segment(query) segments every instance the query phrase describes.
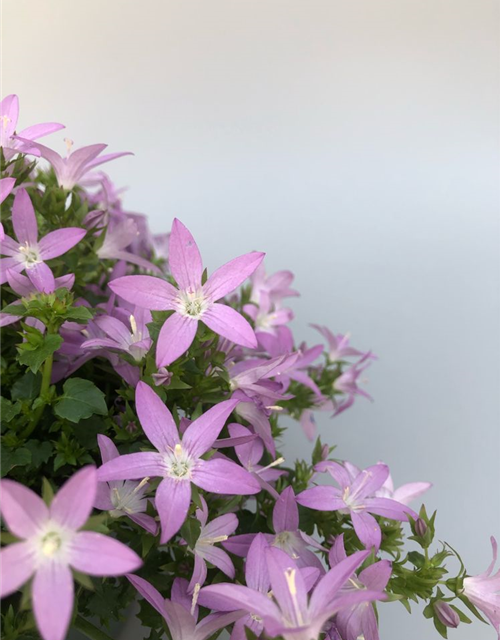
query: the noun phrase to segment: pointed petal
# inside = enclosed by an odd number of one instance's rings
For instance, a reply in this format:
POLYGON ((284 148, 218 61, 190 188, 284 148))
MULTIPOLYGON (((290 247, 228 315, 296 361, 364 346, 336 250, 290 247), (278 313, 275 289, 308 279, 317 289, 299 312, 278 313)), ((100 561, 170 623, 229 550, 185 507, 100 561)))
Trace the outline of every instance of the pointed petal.
POLYGON ((367 567, 367 568, 360 572, 358 578, 369 590, 378 591, 384 591, 391 576, 392 568, 391 562, 387 560, 382 560, 367 567))
POLYGON ((156 356, 156 363, 158 368, 168 366, 187 351, 191 345, 196 334, 198 324, 197 320, 188 316, 183 316, 178 313, 174 313, 164 323, 158 337, 156 356))
POLYGON ((97 437, 98 446, 100 450, 102 462, 103 464, 115 458, 119 457, 119 452, 117 448, 110 438, 102 434, 98 434, 97 437))
POLYGON ((13 257, 19 256, 19 243, 8 236, 4 235, 1 239, 0 250, 0 254, 13 257))
POLYGON ((229 536, 234 533, 238 526, 238 517, 233 513, 228 513, 214 519, 202 528, 201 538, 212 538, 226 535, 229 536))
POLYGON ((70 565, 82 573, 95 576, 118 576, 137 570, 142 564, 142 560, 137 554, 124 544, 108 536, 92 531, 79 531, 72 540, 69 561, 70 565))
POLYGON ((166 469, 163 454, 156 452, 140 452, 130 454, 122 455, 102 465, 97 471, 98 481, 127 480, 142 479, 148 477, 160 477, 164 476, 166 469))
POLYGON ((136 388, 136 409, 140 422, 149 441, 161 452, 166 452, 173 449, 180 441, 176 424, 169 410, 156 393, 145 383, 141 381, 136 388))
POLYGON ((20 188, 15 196, 12 211, 12 222, 16 236, 21 244, 27 243, 30 245, 36 245, 38 237, 38 228, 34 210, 31 200, 27 192, 24 188, 20 188))
POLYGON ((319 472, 328 472, 339 485, 343 490, 352 485, 352 481, 346 468, 342 465, 336 462, 331 461, 323 461, 317 464, 314 469, 319 472))
POLYGON ((214 302, 225 296, 241 285, 257 268, 264 258, 265 254, 260 252, 252 252, 236 258, 228 262, 216 270, 209 278, 203 288, 204 293, 209 300, 214 302))
POLYGON ((272 593, 285 617, 292 622, 297 627, 301 626, 303 620, 307 618, 307 592, 303 577, 296 564, 289 555, 280 549, 273 547, 269 547, 265 552, 271 584, 272 593))
POLYGON ((240 401, 231 399, 223 401, 212 407, 192 423, 188 427, 183 436, 182 444, 193 458, 198 458, 211 448, 212 444, 216 440, 229 416, 240 401))
MULTIPOLYGON (((252 402, 244 401, 237 406, 236 413, 250 423, 255 431, 260 437, 264 443, 267 450, 274 456, 276 452, 274 440, 272 436, 271 427, 269 420, 265 413, 252 402)), ((237 392, 234 396, 238 397, 237 392)))
POLYGON ((272 618, 281 619, 280 613, 273 601, 264 594, 244 586, 226 583, 222 583, 204 587, 200 592, 199 602, 207 602, 207 606, 211 608, 227 611, 229 606, 262 616, 264 615, 272 618), (216 604, 220 602, 220 607, 216 604))
POLYGON ((247 471, 232 461, 219 459, 212 459, 207 461, 200 459, 193 473, 192 482, 203 489, 213 493, 229 495, 248 495, 255 494, 260 492, 260 486, 256 479, 247 471))
POLYGON ((310 604, 311 616, 318 615, 329 606, 336 596, 341 588, 352 575, 357 568, 363 563, 370 553, 369 551, 359 551, 341 561, 321 578, 312 594, 310 604))
POLYGON ((191 500, 191 489, 190 482, 186 480, 177 481, 170 478, 165 478, 157 488, 155 498, 155 504, 160 517, 161 527, 161 536, 160 541, 162 545, 170 540, 180 529, 186 518, 189 508, 191 500))
POLYGON ((62 487, 55 496, 50 507, 50 516, 61 525, 73 530, 78 529, 84 525, 91 513, 97 489, 97 474, 95 466, 86 466, 75 473, 62 487))
POLYGON ((85 169, 86 172, 96 167, 113 160, 123 156, 134 155, 133 152, 114 152, 97 158, 87 163, 85 169))
MULTIPOLYGON (((264 450, 263 441, 257 437, 251 442, 235 446, 235 452, 242 465, 245 467, 254 467, 261 460, 264 450)), ((255 435, 249 429, 238 423, 232 423, 227 426, 232 438, 236 438, 255 435)))
POLYGON ((202 317, 202 321, 211 329, 216 333, 239 345, 251 348, 257 348, 257 341, 254 331, 251 326, 242 315, 232 308, 224 304, 214 303, 205 312, 202 317))
POLYGON ((62 124, 50 122, 48 123, 44 123, 33 125, 22 130, 18 133, 19 137, 24 138, 28 140, 35 140, 63 129, 66 127, 62 124))
POLYGON ((176 218, 173 222, 172 229, 169 240, 169 264, 171 272, 180 288, 184 290, 189 290, 193 292, 200 288, 203 269, 201 257, 196 243, 192 235, 186 227, 176 218))
POLYGON ((247 586, 263 593, 269 592, 270 581, 265 554, 265 550, 270 546, 263 533, 259 533, 255 537, 248 551, 245 566, 245 576, 247 586))
POLYGON ((48 508, 41 498, 30 489, 21 484, 8 479, 3 479, 0 483, 1 495, 0 508, 3 520, 11 533, 20 538, 25 539, 34 535, 47 520, 49 516, 48 508))
POLYGON ((19 115, 19 100, 17 94, 8 94, 0 103, 0 116, 7 116, 5 123, 5 131, 4 135, 10 138, 16 129, 19 115))
POLYGON ((431 488, 433 484, 426 482, 407 483, 396 489, 393 493, 392 498, 399 503, 407 505, 412 501, 416 499, 431 488))
POLYGON ((157 589, 144 579, 138 576, 130 574, 126 576, 127 578, 145 600, 152 606, 164 617, 166 616, 165 603, 165 598, 159 593, 157 589))
POLYGON ((64 640, 69 626, 73 607, 74 591, 73 579, 69 566, 53 562, 46 562, 38 569, 33 581, 32 590, 32 602, 35 618, 39 632, 44 640, 64 640))
POLYGON ((410 507, 401 504, 392 499, 384 498, 367 498, 362 501, 368 512, 387 518, 399 521, 408 521, 408 514, 410 515, 416 520, 419 516, 410 507))
MULTIPOLYGON (((51 149, 40 143, 36 142, 32 146, 40 151, 42 157, 48 161, 53 167, 55 172, 58 177, 64 170, 65 163, 62 157, 56 152, 51 149)), ((30 140, 27 140, 29 145, 30 140)))
POLYGON ((154 518, 148 515, 143 513, 137 514, 128 514, 128 516, 131 520, 150 533, 154 536, 156 536, 158 529, 158 524, 154 518))
POLYGON ((67 227, 69 228, 58 229, 47 234, 40 240, 38 244, 42 260, 48 260, 62 255, 68 251, 81 241, 86 234, 86 230, 75 227, 67 227))
POLYGON ((9 257, 7 258, 0 258, 0 284, 4 284, 7 280, 7 274, 9 271, 20 272, 24 269, 24 264, 18 261, 16 258, 9 257))
POLYGON ((292 487, 290 486, 285 488, 277 501, 276 501, 273 512, 273 527, 276 534, 284 531, 296 531, 299 526, 299 514, 294 492, 292 487))
POLYGON ((330 567, 332 568, 347 558, 344 543, 344 534, 341 534, 337 536, 336 535, 334 543, 330 550, 328 555, 330 567))
POLYGON ((193 573, 190 580, 188 587, 188 591, 192 593, 196 587, 196 585, 203 586, 206 580, 207 574, 207 567, 205 559, 199 553, 195 553, 193 573))
POLYGON ((14 187, 16 180, 15 178, 7 178, 0 179, 0 204, 6 199, 11 192, 14 187))
POLYGON ((223 550, 212 545, 208 545, 203 548, 203 555, 205 559, 223 572, 227 576, 232 579, 234 578, 235 574, 234 566, 228 554, 223 550))
POLYGON ((55 289, 55 282, 53 274, 50 268, 43 262, 39 262, 26 269, 26 273, 29 279, 36 289, 38 291, 46 293, 52 293, 55 289))
POLYGON ((169 628, 172 640, 196 640, 195 630, 196 622, 193 616, 185 609, 183 605, 167 600, 166 599, 165 604, 167 624, 169 628))
POLYGON ((4 547, 0 550, 0 597, 3 598, 17 591, 24 583, 28 581, 35 569, 36 560, 33 552, 33 548, 31 542, 20 542, 4 547))
POLYGON ((351 486, 351 495, 353 498, 357 497, 361 498, 371 495, 384 484, 389 474, 389 469, 387 465, 383 464, 376 464, 364 470, 356 477, 351 486))
POLYGON ((359 539, 367 549, 370 549, 374 546, 377 551, 379 549, 381 541, 381 530, 375 518, 365 511, 357 512, 351 510, 351 517, 354 529, 359 539))
POLYGON ((317 486, 306 490, 297 495, 296 499, 298 503, 304 506, 321 511, 335 511, 346 507, 345 503, 339 495, 338 490, 333 487, 325 486, 317 486))
MULTIPOLYGON (((230 552, 240 557, 246 557, 248 553, 250 547, 252 543, 256 536, 253 532, 249 534, 243 534, 235 536, 232 536, 227 540, 222 543, 222 546, 230 552)), ((269 536, 267 537, 271 538, 274 536, 269 536)))
POLYGON ((142 275, 135 275, 133 276, 125 276, 114 279, 108 285, 114 293, 128 302, 150 310, 171 310, 175 309, 178 292, 171 284, 160 278, 142 275))

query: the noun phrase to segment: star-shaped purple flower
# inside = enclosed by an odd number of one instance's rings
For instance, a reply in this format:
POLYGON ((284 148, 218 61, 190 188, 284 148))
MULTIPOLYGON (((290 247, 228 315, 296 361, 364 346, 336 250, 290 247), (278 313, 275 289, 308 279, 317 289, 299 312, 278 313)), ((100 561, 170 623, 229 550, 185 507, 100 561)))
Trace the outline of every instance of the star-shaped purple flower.
POLYGON ((7 280, 7 270, 11 270, 19 273, 25 270, 28 277, 39 291, 51 292, 55 289, 54 277, 50 268, 46 265, 45 261, 62 255, 76 245, 87 234, 83 228, 70 227, 56 230, 49 233, 39 240, 38 235, 38 227, 32 203, 25 189, 19 189, 14 200, 12 211, 12 221, 17 241, 6 235, 2 242, 1 254, 9 257, 0 259, 0 284, 4 284, 7 280))
POLYGON ((163 478, 156 491, 155 502, 160 518, 162 530, 161 543, 166 543, 181 527, 187 515, 191 500, 191 483, 209 492, 231 495, 245 495, 259 493, 260 485, 247 471, 232 461, 219 459, 203 460, 202 456, 209 450, 221 431, 225 422, 237 404, 238 400, 226 400, 216 405, 190 424, 180 439, 177 427, 170 412, 157 395, 146 383, 139 382, 136 389, 136 410, 146 436, 156 448, 157 452, 141 452, 124 455, 109 461, 97 470, 99 481, 129 480, 157 477, 163 478))
POLYGON ((255 334, 249 323, 234 309, 217 301, 240 286, 255 270, 264 257, 264 253, 252 252, 234 259, 217 269, 208 279, 206 283, 202 285, 203 266, 200 254, 194 238, 188 230, 179 220, 175 218, 169 240, 169 262, 170 270, 178 285, 178 289, 162 279, 149 276, 126 276, 115 280, 109 284, 112 291, 127 301, 151 310, 170 310, 175 312, 165 322, 159 334, 156 355, 156 361, 158 368, 168 366, 185 352, 193 342, 200 319, 216 333, 242 346, 253 348, 257 346, 255 334))

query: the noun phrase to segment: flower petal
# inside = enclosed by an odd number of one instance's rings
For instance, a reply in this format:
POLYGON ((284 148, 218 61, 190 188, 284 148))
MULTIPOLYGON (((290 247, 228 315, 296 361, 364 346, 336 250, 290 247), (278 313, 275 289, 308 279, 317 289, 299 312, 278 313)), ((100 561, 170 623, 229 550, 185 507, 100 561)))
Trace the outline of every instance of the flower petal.
POLYGON ((263 593, 268 593, 270 582, 265 553, 265 549, 268 548, 269 544, 264 535, 260 533, 255 536, 248 552, 245 567, 245 576, 247 586, 263 593))
POLYGON ((33 265, 26 269, 26 273, 29 279, 38 292, 51 293, 55 290, 55 280, 52 272, 48 265, 43 262, 33 264, 33 265))
POLYGON ((125 276, 114 279, 108 285, 114 293, 128 302, 149 310, 171 310, 175 309, 178 292, 171 284, 160 278, 143 275, 135 275, 133 276, 125 276))
POLYGON ((157 488, 155 496, 155 504, 160 517, 161 527, 161 536, 160 540, 161 544, 165 544, 179 531, 187 516, 191 500, 191 486, 189 480, 181 480, 177 481, 170 478, 165 478, 157 488))
POLYGON ((65 126, 58 123, 49 122, 30 126, 20 131, 17 135, 22 138, 29 140, 35 140, 65 128, 65 126))
POLYGON ((151 604, 164 618, 166 615, 165 604, 165 600, 155 587, 141 577, 134 575, 127 575, 127 578, 145 600, 151 604))
POLYGON ((307 619, 307 590, 301 573, 296 564, 289 555, 280 549, 273 547, 269 547, 265 551, 272 593, 287 620, 291 621, 295 627, 299 627, 303 624, 302 620, 307 619))
POLYGON ((193 458, 199 457, 208 451, 222 430, 227 419, 239 402, 240 401, 231 399, 223 401, 212 407, 189 425, 184 434, 182 444, 193 458))
POLYGON ((64 640, 70 623, 73 606, 74 592, 73 578, 69 566, 54 562, 46 562, 38 570, 34 577, 32 589, 32 602, 35 618, 39 632, 44 640, 64 640))
POLYGON ((55 496, 50 507, 50 516, 59 524, 74 530, 83 526, 89 517, 93 506, 97 489, 97 472, 95 466, 86 466, 75 473, 62 487, 55 496))
POLYGON ((36 245, 38 237, 38 227, 33 206, 30 198, 27 192, 24 188, 20 188, 15 196, 12 208, 12 222, 15 234, 18 240, 21 244, 27 243, 30 245, 36 245))
POLYGON ((0 483, 1 495, 0 508, 3 519, 8 529, 16 536, 23 539, 33 536, 44 522, 48 520, 49 512, 47 507, 41 498, 30 489, 19 483, 8 479, 4 479, 0 483))
POLYGON ((264 615, 280 620, 281 616, 277 606, 272 600, 262 593, 241 585, 225 583, 220 583, 204 587, 200 592, 199 601, 205 603, 211 608, 227 611, 230 605, 236 609, 242 609, 260 616, 264 615), (217 603, 221 603, 219 608, 217 603))
POLYGON ((173 449, 180 441, 176 424, 169 410, 156 393, 145 383, 141 381, 136 388, 136 409, 140 422, 149 441, 161 452, 166 452, 173 449))
POLYGON ((391 576, 392 568, 392 563, 387 560, 382 560, 367 567, 367 568, 360 572, 358 578, 369 590, 378 591, 383 591, 385 588, 391 576))
POLYGON ((351 496, 353 500, 356 498, 363 498, 371 495, 384 484, 389 475, 389 469, 387 465, 383 464, 378 464, 367 468, 360 473, 353 481, 351 487, 351 496))
POLYGON ((75 227, 68 227, 50 232, 41 239, 38 244, 42 260, 48 260, 60 256, 68 251, 81 241, 86 234, 86 230, 75 227))
POLYGON ((205 312, 202 317, 202 321, 211 329, 216 333, 230 340, 236 344, 250 348, 257 348, 257 340, 254 331, 251 326, 242 315, 232 308, 224 304, 214 303, 205 312))
POLYGON ((192 235, 186 227, 177 219, 177 218, 173 220, 172 229, 169 240, 169 264, 171 272, 180 288, 194 292, 200 288, 203 269, 201 257, 196 243, 192 235))
POLYGON ((204 585, 207 575, 207 565, 205 559, 200 554, 195 552, 194 566, 193 571, 188 587, 188 591, 192 593, 195 589, 197 584, 200 587, 204 585))
POLYGON ((3 598, 13 593, 26 582, 29 580, 35 569, 35 559, 31 542, 21 542, 12 544, 0 550, 0 598, 3 598))
POLYGON ((419 497, 431 488, 433 484, 426 482, 407 483, 396 489, 393 493, 392 498, 396 501, 402 504, 408 504, 419 497))
POLYGON ((148 477, 162 477, 166 470, 163 455, 157 452, 139 452, 135 453, 122 455, 102 465, 97 471, 98 481, 127 480, 142 479, 148 477))
POLYGON ((229 536, 238 528, 238 517, 233 513, 228 513, 221 516, 217 517, 202 528, 200 538, 213 538, 226 535, 229 536))
POLYGON ((377 551, 379 549, 381 541, 381 530, 375 518, 365 511, 351 511, 351 517, 354 529, 359 539, 367 549, 369 549, 374 546, 377 551))
POLYGON ((333 487, 325 486, 315 486, 302 492, 297 495, 296 499, 298 503, 309 508, 321 511, 335 511, 346 507, 345 503, 339 495, 338 490, 333 487))
POLYGON ((6 199, 14 187, 16 180, 15 178, 11 178, 7 177, 0 180, 0 204, 6 199))
POLYGON ((196 334, 198 324, 197 320, 188 316, 183 316, 177 313, 175 313, 166 320, 161 329, 158 338, 156 354, 156 363, 158 368, 165 367, 169 365, 186 352, 191 345, 196 334))
POLYGON ((76 534, 71 543, 69 564, 82 573, 95 576, 117 576, 132 572, 139 568, 142 564, 141 558, 126 545, 108 536, 92 531, 81 531, 76 534))
POLYGON ((204 293, 209 300, 215 302, 240 286, 257 268, 264 258, 265 254, 260 252, 253 252, 240 256, 228 262, 216 270, 209 278, 203 288, 204 293))
POLYGON ((203 489, 213 493, 229 495, 248 495, 255 494, 260 492, 260 486, 257 480, 247 471, 232 461, 219 459, 212 459, 207 461, 200 459, 193 473, 192 482, 203 489))
POLYGON ((283 490, 278 500, 276 501, 273 512, 273 527, 276 534, 284 531, 296 531, 299 526, 299 514, 294 492, 292 487, 290 486, 283 490))
POLYGON ((408 521, 408 513, 415 521, 419 516, 409 507, 391 499, 385 498, 367 498, 362 501, 368 512, 387 518, 399 521, 408 521))

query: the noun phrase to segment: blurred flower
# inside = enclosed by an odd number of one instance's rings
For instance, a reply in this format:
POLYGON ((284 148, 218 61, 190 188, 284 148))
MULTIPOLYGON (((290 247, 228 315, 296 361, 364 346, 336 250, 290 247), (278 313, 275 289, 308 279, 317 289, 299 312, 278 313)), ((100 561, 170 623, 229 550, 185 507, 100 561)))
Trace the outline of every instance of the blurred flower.
POLYGON ((484 613, 489 620, 500 637, 500 569, 493 575, 491 575, 497 559, 497 543, 495 538, 491 536, 491 542, 493 553, 493 559, 486 571, 474 577, 468 577, 463 580, 464 592, 468 599, 480 610, 484 613))

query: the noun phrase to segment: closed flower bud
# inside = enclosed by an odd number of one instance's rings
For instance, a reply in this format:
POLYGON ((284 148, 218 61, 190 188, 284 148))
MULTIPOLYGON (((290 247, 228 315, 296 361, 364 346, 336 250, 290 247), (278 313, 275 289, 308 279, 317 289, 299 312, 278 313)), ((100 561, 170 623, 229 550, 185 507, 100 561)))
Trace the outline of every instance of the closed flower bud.
POLYGON ((453 610, 450 605, 443 601, 439 601, 434 604, 434 610, 437 617, 441 623, 450 628, 457 628, 460 622, 460 619, 456 611, 453 610))
POLYGON ((427 525, 423 519, 419 517, 415 522, 415 534, 421 537, 425 536, 426 533, 428 528, 427 525))

